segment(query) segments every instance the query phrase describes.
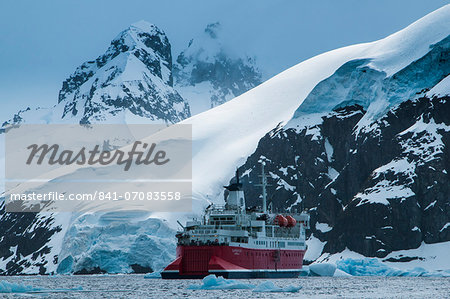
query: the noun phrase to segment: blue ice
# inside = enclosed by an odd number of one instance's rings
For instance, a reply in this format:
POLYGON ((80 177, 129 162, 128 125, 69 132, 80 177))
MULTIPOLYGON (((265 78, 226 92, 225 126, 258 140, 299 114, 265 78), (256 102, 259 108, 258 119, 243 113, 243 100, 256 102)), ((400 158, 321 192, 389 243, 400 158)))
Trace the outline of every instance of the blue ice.
POLYGON ((388 266, 377 259, 373 258, 366 258, 364 259, 346 259, 337 261, 337 268, 349 274, 356 276, 410 276, 414 277, 423 276, 446 277, 450 277, 450 270, 433 271, 429 271, 423 268, 418 267, 408 270, 402 270, 388 266))

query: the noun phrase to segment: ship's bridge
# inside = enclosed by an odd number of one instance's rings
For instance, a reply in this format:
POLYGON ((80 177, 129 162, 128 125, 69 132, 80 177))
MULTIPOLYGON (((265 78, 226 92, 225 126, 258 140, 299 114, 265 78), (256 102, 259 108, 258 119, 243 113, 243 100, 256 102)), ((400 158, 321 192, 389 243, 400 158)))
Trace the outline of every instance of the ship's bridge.
MULTIPOLYGON (((260 211, 248 211, 245 204, 244 194, 239 178, 238 172, 236 172, 236 182, 224 187, 228 190, 228 194, 225 205, 211 205, 205 210, 205 214, 201 221, 197 220, 189 221, 177 235, 179 245, 227 245, 240 247, 245 246, 263 249, 278 248, 295 249, 305 249, 305 231, 309 226, 309 215, 305 213, 284 213, 285 215, 271 213, 266 208, 265 176, 263 176, 263 205, 260 211)), ((264 175, 264 168, 262 172, 264 175)))

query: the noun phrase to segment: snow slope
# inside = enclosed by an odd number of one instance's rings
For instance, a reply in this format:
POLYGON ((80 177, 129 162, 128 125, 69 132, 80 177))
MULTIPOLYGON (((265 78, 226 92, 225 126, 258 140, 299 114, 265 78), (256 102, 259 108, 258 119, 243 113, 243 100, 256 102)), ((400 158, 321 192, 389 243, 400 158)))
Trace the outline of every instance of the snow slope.
POLYGON ((432 45, 442 40, 450 34, 450 5, 446 5, 415 22, 406 28, 379 41, 345 47, 322 54, 305 61, 287 70, 240 96, 222 105, 183 121, 193 125, 193 165, 194 199, 202 199, 216 201, 220 200, 221 186, 227 183, 237 166, 243 163, 247 156, 254 151, 259 140, 268 132, 280 123, 285 123, 290 120, 294 112, 317 84, 334 73, 341 66, 348 61, 358 59, 370 59, 369 66, 390 75, 398 71, 427 53, 432 45))

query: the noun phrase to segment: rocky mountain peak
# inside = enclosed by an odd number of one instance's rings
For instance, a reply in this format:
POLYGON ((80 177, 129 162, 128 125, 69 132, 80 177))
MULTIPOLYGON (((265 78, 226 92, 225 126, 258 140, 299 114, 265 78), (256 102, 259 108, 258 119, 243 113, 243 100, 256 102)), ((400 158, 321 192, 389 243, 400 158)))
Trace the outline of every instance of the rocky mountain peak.
POLYGON ((190 40, 189 44, 178 56, 174 65, 175 86, 189 103, 194 115, 221 104, 243 93, 260 84, 262 75, 260 71, 256 65, 255 58, 231 49, 221 37, 221 24, 218 22, 207 25, 203 32, 190 40))
POLYGON ((175 123, 190 116, 189 106, 173 88, 171 46, 166 35, 156 26, 141 20, 123 31, 113 40, 105 53, 94 60, 83 63, 63 84, 58 102, 65 105, 62 118, 76 118, 82 123, 89 123, 93 121, 106 121, 111 117, 123 117, 124 112, 130 112, 135 116, 147 118, 153 121, 169 123, 175 123))
POLYGON ((121 51, 126 52, 130 52, 145 64, 152 69, 164 80, 166 84, 173 85, 173 79, 171 74, 172 64, 171 45, 165 33, 155 25, 144 21, 141 21, 134 23, 111 42, 110 49, 114 52, 121 51), (164 72, 152 62, 159 59, 170 72, 164 72), (167 74, 168 76, 162 77, 167 74))

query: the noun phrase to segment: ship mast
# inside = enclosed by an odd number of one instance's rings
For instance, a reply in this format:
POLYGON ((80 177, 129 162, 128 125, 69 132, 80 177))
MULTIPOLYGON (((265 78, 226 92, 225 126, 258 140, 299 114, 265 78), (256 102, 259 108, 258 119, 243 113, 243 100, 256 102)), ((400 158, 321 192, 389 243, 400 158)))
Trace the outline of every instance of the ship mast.
POLYGON ((267 178, 265 174, 265 163, 263 160, 261 163, 262 169, 262 173, 260 176, 262 180, 262 184, 260 185, 258 185, 262 187, 262 202, 263 200, 262 207, 262 211, 265 215, 267 212, 267 194, 266 190, 267 184, 267 178))

